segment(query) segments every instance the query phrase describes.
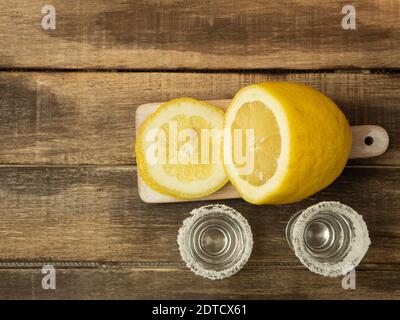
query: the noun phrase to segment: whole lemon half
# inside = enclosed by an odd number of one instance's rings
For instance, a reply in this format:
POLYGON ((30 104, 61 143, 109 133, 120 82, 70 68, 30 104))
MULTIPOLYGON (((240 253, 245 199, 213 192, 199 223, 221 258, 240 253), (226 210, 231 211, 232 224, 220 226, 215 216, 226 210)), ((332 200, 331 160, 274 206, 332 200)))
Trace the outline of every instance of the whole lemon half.
POLYGON ((333 182, 344 169, 351 148, 352 138, 350 126, 345 116, 332 100, 317 90, 302 84, 278 82, 256 84, 242 88, 235 96, 225 114, 224 128, 225 132, 223 146, 225 168, 231 182, 246 201, 255 204, 284 204, 299 201, 321 190, 333 182))

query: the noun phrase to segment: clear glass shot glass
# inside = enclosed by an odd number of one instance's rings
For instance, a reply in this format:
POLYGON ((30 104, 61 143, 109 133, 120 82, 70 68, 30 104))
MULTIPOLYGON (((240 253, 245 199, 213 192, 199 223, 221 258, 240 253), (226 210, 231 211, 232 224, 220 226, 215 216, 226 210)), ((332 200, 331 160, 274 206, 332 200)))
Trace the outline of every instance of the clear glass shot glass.
POLYGON ((177 240, 180 253, 187 266, 196 274, 209 279, 221 279, 232 275, 241 269, 249 259, 253 245, 253 239, 251 229, 246 219, 237 211, 225 205, 210 205, 195 209, 191 212, 191 216, 186 219, 179 231, 177 240))
POLYGON ((286 228, 286 238, 289 245, 294 251, 299 260, 311 271, 325 276, 334 277, 347 274, 359 264, 367 252, 370 244, 370 240, 367 227, 361 215, 349 207, 338 202, 322 202, 296 213, 289 221, 286 228))

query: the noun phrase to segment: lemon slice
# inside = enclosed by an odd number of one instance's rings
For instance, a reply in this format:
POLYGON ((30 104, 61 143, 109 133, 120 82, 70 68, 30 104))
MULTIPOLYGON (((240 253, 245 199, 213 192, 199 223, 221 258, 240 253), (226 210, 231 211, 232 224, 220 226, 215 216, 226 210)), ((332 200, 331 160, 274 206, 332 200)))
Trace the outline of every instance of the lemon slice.
POLYGON ((232 183, 244 199, 255 204, 283 204, 299 201, 326 187, 341 173, 347 161, 351 145, 351 130, 346 118, 337 106, 327 97, 315 89, 304 85, 292 83, 262 83, 243 88, 237 93, 226 112, 224 127, 228 133, 224 137, 224 159, 226 171, 232 183))
POLYGON ((227 178, 222 161, 222 133, 224 114, 222 110, 207 103, 190 98, 179 98, 163 104, 151 115, 145 121, 139 129, 135 148, 139 172, 145 184, 160 193, 178 198, 186 199, 199 198, 211 194, 220 188, 227 182, 227 178))

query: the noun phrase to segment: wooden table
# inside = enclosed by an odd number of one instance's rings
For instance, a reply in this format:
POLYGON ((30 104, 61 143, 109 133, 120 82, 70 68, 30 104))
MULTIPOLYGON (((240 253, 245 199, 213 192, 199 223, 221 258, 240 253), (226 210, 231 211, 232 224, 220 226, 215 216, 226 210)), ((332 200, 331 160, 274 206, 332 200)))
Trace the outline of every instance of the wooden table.
POLYGON ((400 68, 400 2, 396 0, 355 0, 350 3, 357 9, 357 29, 344 30, 341 25, 343 1, 326 0, 278 1, 161 1, 51 0, 57 15, 56 30, 43 30, 41 26, 43 0, 0 2, 0 298, 47 299, 60 298, 310 298, 332 299, 400 298, 400 74, 396 68, 400 68), (138 196, 134 150, 135 108, 140 104, 187 96, 203 99, 231 98, 241 86, 262 81, 294 81, 312 85, 333 98, 353 124, 377 124, 386 128, 392 141, 385 155, 371 159, 350 161, 342 175, 328 188, 299 203, 282 206, 253 206, 241 200, 220 201, 243 212, 253 229, 255 246, 249 263, 236 276, 220 281, 209 281, 196 276, 183 265, 177 249, 176 239, 178 228, 191 210, 208 202, 155 205, 143 203, 138 196), (370 231, 372 246, 356 272, 356 290, 343 290, 340 279, 329 279, 313 274, 302 266, 286 244, 284 232, 288 219, 297 211, 323 200, 338 200, 352 207, 364 216, 370 231), (49 262, 56 267, 56 290, 43 290, 41 267, 49 262))

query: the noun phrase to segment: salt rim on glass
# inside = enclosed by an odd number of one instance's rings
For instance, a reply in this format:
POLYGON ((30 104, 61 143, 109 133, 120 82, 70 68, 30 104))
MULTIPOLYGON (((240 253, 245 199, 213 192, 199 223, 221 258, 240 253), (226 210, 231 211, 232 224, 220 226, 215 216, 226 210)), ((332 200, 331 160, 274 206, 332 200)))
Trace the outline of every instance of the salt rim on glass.
POLYGON ((240 270, 246 263, 251 255, 253 244, 253 238, 250 226, 247 221, 239 212, 232 208, 224 205, 216 204, 197 208, 191 211, 191 216, 185 219, 182 226, 179 231, 177 240, 181 256, 188 268, 196 274, 212 280, 221 279, 231 276, 240 270))
MULTIPOLYGON (((357 267, 367 252, 371 243, 367 227, 361 215, 351 208, 339 202, 329 201, 325 202, 321 202, 302 211, 293 223, 291 234, 291 244, 296 255, 303 265, 304 265, 311 271, 318 274, 329 277, 345 276, 348 272, 357 267), (326 261, 320 261, 314 257, 312 253, 307 248, 305 233, 310 222, 320 214, 330 212, 336 214, 345 219, 350 231, 348 242, 348 249, 338 261, 329 261, 329 257, 326 261)), ((343 235, 340 235, 340 241, 343 241, 343 235)))

